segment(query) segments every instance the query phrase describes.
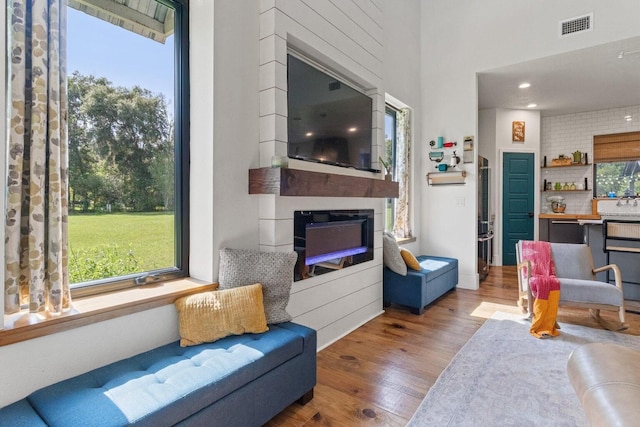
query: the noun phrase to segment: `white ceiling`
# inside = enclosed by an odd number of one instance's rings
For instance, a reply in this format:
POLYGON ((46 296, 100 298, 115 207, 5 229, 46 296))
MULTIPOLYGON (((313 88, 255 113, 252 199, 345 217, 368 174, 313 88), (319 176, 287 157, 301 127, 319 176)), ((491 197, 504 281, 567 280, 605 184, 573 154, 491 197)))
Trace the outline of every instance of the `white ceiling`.
POLYGON ((635 105, 640 105, 640 37, 606 44, 487 71, 478 74, 479 94, 479 109, 505 108, 510 109, 526 109, 529 103, 539 104, 532 110, 540 110, 542 116, 551 116, 635 105), (519 89, 518 85, 523 82, 532 83, 529 89, 519 89), (626 55, 621 59, 617 59, 621 51, 638 51, 626 55))

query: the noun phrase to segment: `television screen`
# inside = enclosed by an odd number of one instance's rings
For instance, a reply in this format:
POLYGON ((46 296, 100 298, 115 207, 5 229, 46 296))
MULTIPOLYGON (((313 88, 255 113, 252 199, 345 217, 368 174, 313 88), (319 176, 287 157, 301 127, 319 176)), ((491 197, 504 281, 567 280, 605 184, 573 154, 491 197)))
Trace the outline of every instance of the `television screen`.
POLYGON ((372 99, 368 96, 292 55, 288 55, 288 157, 293 158, 371 171, 372 123, 372 99))

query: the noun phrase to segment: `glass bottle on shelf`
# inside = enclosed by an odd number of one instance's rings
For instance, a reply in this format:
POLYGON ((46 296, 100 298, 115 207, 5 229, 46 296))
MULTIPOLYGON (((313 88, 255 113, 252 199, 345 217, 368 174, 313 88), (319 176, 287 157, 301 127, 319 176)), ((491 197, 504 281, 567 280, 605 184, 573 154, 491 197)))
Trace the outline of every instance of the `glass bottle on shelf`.
POLYGON ((576 190, 577 187, 576 186, 575 182, 572 182, 570 186, 569 187, 570 190, 576 190))
POLYGON ((569 186, 567 182, 565 182, 563 187, 561 188, 564 190, 569 190, 569 186))
POLYGON ((557 192, 558 191, 562 189, 562 184, 560 182, 556 182, 554 188, 557 192))

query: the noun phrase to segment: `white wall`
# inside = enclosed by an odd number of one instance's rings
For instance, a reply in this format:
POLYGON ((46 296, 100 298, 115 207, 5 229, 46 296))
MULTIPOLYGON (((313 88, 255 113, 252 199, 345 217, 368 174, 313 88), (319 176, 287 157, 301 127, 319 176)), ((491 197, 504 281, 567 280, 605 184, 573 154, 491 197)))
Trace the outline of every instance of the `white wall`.
MULTIPOLYGON (((629 0, 618 1, 615 8, 606 2, 595 0, 568 0, 561 2, 549 0, 531 1, 487 1, 438 0, 422 2, 422 23, 423 140, 427 141, 441 135, 460 140, 463 135, 477 135, 478 122, 476 73, 508 65, 636 36, 640 33, 637 21, 640 11, 640 2, 629 0), (594 12, 594 30, 583 34, 562 38, 557 35, 559 21, 589 12, 594 12)), ((476 269, 476 231, 475 172, 469 167, 466 186, 429 187, 423 183, 422 198, 423 237, 422 246, 426 253, 457 257, 460 262, 460 287, 474 288, 479 284, 476 269), (460 199, 466 206, 460 206, 460 199)), ((433 169, 423 156, 423 173, 433 169)), ((423 144, 423 154, 428 148, 423 144)))
MULTIPOLYGON (((560 154, 570 155, 577 150, 587 154, 589 162, 593 161, 593 136, 625 132, 640 131, 640 106, 630 106, 610 109, 542 118, 541 158, 546 155, 548 163, 560 154), (624 120, 625 115, 631 115, 636 119, 632 121, 624 120)), ((588 188, 593 190, 593 166, 550 169, 543 169, 541 180, 547 179, 552 182, 573 183, 584 185, 584 178, 588 178, 588 188)), ((593 191, 588 192, 568 193, 561 193, 567 205, 567 212, 585 214, 591 214, 593 191)), ((541 200, 541 212, 550 211, 549 204, 541 200)))
POLYGON ((419 254, 421 237, 422 213, 420 200, 423 177, 420 160, 423 154, 422 145, 422 101, 420 91, 415 88, 420 86, 421 76, 420 46, 421 38, 421 4, 412 0, 383 1, 384 34, 383 45, 384 52, 383 69, 383 79, 385 94, 400 102, 393 106, 400 107, 409 107, 412 112, 412 161, 411 166, 412 178, 409 204, 412 220, 412 234, 417 238, 416 242, 402 245, 415 254, 419 254))
MULTIPOLYGON (((251 248, 279 246, 281 242, 261 228, 264 212, 268 213, 268 220, 290 218, 294 209, 338 209, 371 208, 376 210, 375 260, 370 262, 294 284, 288 309, 296 321, 319 329, 319 344, 325 345, 382 311, 381 258, 382 201, 377 199, 341 198, 303 198, 293 201, 274 196, 248 195, 248 170, 261 164, 276 148, 281 122, 274 128, 270 143, 266 140, 264 122, 261 118, 261 92, 266 82, 260 66, 265 60, 262 32, 266 24, 281 38, 290 38, 298 47, 306 48, 341 71, 365 83, 371 83, 382 118, 386 83, 397 97, 419 111, 419 81, 407 82, 406 78, 420 80, 419 40, 398 46, 393 53, 382 48, 386 41, 419 34, 419 3, 403 0, 397 6, 412 17, 407 23, 404 16, 397 13, 383 19, 382 1, 362 0, 342 2, 320 1, 259 1, 216 0, 190 2, 191 42, 191 227, 190 270, 192 277, 216 281, 218 273, 218 250, 222 247, 251 248), (385 67, 386 55, 407 59, 402 67, 385 67), (273 9, 273 25, 263 22, 270 17, 267 9, 273 9), (388 38, 386 32, 401 30, 388 38)), ((0 408, 46 385, 178 339, 177 317, 171 305, 0 348, 0 408), (44 348, 47 357, 35 355, 44 348)), ((384 133, 379 120, 377 134, 380 143, 384 133)), ((420 133, 420 117, 414 117, 414 124, 420 133)))

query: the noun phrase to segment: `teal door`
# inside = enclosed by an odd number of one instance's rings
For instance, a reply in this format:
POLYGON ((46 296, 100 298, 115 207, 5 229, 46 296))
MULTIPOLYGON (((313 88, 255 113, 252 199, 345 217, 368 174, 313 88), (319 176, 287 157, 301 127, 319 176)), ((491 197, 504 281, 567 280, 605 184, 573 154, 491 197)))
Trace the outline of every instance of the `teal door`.
POLYGON ((534 226, 534 155, 530 153, 505 153, 503 157, 503 186, 502 241, 503 265, 516 265, 515 246, 518 240, 533 240, 534 226))

